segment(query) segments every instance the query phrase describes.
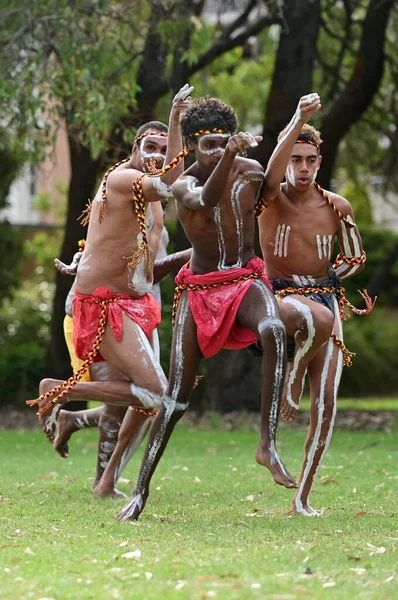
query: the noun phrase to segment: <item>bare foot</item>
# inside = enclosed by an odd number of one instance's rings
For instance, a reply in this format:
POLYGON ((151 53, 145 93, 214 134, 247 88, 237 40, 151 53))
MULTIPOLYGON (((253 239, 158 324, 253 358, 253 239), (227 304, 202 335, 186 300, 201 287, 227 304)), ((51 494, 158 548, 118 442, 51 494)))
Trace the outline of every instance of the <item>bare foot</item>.
POLYGON ((279 457, 279 456, 275 449, 271 451, 264 449, 259 445, 256 451, 255 456, 256 462, 268 468, 270 471, 273 478, 276 483, 287 488, 297 488, 297 484, 291 474, 287 471, 279 457))
POLYGON ((308 502, 303 503, 299 500, 295 498, 293 501, 293 505, 290 511, 285 516, 296 515, 302 515, 308 517, 321 516, 323 511, 317 511, 310 506, 308 502))
POLYGON ((53 445, 55 450, 59 453, 61 457, 66 458, 69 456, 69 452, 68 441, 73 433, 78 429, 75 425, 75 416, 70 412, 66 410, 60 410, 58 417, 57 424, 57 434, 54 441, 53 445))
POLYGON ((139 493, 133 492, 132 496, 128 502, 122 509, 116 517, 117 520, 122 522, 129 521, 137 520, 144 508, 148 497, 148 493, 139 493))
POLYGON ((123 498, 127 499, 128 495, 122 492, 115 487, 108 488, 102 485, 100 480, 95 487, 93 485, 93 496, 101 498, 123 498))
MULTIPOLYGON (((53 442, 56 436, 57 428, 57 421, 61 407, 61 406, 67 402, 67 395, 59 403, 55 404, 50 408, 50 412, 45 415, 39 415, 39 422, 42 429, 51 443, 53 442)), ((44 379, 40 382, 39 389, 39 395, 46 394, 63 382, 59 380, 51 379, 44 379)), ((48 401, 52 398, 49 396, 41 400, 39 406, 39 410, 47 405, 48 401)))

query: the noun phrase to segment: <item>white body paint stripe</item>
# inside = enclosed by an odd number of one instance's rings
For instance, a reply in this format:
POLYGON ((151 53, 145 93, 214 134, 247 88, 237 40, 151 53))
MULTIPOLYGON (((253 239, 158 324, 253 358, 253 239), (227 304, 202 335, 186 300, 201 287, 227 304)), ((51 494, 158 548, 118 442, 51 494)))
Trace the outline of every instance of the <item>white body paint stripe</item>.
MULTIPOLYGON (((294 402, 292 395, 292 386, 296 379, 297 372, 300 362, 312 346, 315 335, 315 328, 310 308, 305 304, 293 298, 285 297, 282 302, 288 303, 295 307, 298 312, 302 315, 306 323, 308 332, 308 337, 303 342, 299 348, 296 348, 293 364, 287 384, 287 400, 288 404, 298 410, 299 408, 299 404, 294 402)), ((301 389, 300 398, 303 389, 304 381, 304 375, 301 384, 301 389)))

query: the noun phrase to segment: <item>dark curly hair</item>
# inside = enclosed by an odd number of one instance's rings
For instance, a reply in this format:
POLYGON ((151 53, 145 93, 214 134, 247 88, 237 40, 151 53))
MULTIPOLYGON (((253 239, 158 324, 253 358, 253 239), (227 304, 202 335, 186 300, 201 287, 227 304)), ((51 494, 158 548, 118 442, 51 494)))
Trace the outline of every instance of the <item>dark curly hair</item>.
POLYGON ((134 145, 135 139, 136 139, 147 131, 152 129, 157 131, 160 132, 168 133, 168 126, 165 124, 159 121, 152 121, 145 123, 138 128, 133 142, 134 145))
POLYGON ((196 99, 192 103, 184 113, 181 118, 181 124, 182 134, 185 139, 189 138, 197 142, 197 137, 192 137, 195 132, 203 130, 221 129, 233 133, 237 132, 238 124, 238 118, 234 110, 228 105, 218 99, 207 96, 196 99))
MULTIPOLYGON (((316 146, 319 152, 322 141, 320 132, 310 125, 305 123, 302 128, 298 136, 297 135, 297 139, 304 142, 308 142, 316 146)), ((287 126, 282 130, 278 136, 278 141, 284 136, 286 132, 287 126)))

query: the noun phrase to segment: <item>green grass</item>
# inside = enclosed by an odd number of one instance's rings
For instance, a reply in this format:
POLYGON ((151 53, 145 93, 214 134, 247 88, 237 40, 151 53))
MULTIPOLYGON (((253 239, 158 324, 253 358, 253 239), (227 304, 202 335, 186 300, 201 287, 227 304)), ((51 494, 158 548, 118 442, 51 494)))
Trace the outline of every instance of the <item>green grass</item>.
MULTIPOLYGON (((398 397, 387 398, 384 397, 380 398, 338 398, 338 410, 355 410, 378 411, 398 411, 398 397)), ((303 397, 300 403, 301 410, 309 410, 310 406, 310 401, 308 397, 303 397)))
MULTIPOLYGON (((281 517, 289 508, 292 492, 273 484, 267 471, 254 463, 253 455, 258 439, 254 432, 194 431, 185 426, 177 429, 153 481, 151 497, 139 522, 134 524, 115 523, 114 516, 124 502, 93 499, 90 490, 95 464, 96 431, 79 432, 72 440, 70 458, 63 460, 55 454, 42 434, 38 431, 0 432, 1 481, 0 488, 0 599, 123 599, 198 600, 211 598, 292 600, 302 597, 320 599, 397 599, 398 488, 396 432, 336 432, 312 496, 313 507, 326 509, 319 518, 281 517), (123 554, 135 552, 141 556, 124 559, 123 554)), ((301 463, 305 429, 280 429, 280 452, 291 471, 297 475, 301 463)), ((135 477, 139 458, 135 457, 123 476, 135 477)), ((130 494, 132 483, 121 483, 120 488, 130 494)))

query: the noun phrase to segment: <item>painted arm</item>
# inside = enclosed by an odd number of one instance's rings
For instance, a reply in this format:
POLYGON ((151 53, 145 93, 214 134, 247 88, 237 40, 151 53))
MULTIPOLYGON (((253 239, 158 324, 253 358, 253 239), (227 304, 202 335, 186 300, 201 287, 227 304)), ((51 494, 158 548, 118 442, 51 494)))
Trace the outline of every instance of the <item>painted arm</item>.
POLYGON ((296 111, 288 125, 285 133, 278 143, 268 163, 260 196, 268 204, 275 200, 280 192, 280 184, 283 180, 290 158, 295 143, 303 125, 308 122, 311 116, 321 108, 321 102, 318 93, 313 93, 300 98, 296 111))
POLYGON ((190 260, 192 252, 192 248, 171 254, 161 259, 156 260, 154 266, 154 284, 159 282, 171 272, 179 270, 180 268, 190 260))
POLYGON ((72 262, 68 265, 67 265, 58 259, 54 259, 55 266, 62 274, 67 275, 76 275, 77 271, 78 265, 83 254, 84 253, 80 251, 74 254, 72 262))
POLYGON ((183 176, 178 179, 172 187, 172 192, 177 201, 181 203, 188 209, 195 210, 206 208, 214 208, 220 200, 227 184, 232 166, 236 156, 239 152, 243 152, 249 147, 255 147, 263 138, 260 136, 253 137, 250 133, 239 132, 229 138, 227 145, 221 159, 203 186, 201 186, 196 178, 190 175, 183 176))
MULTIPOLYGON (((338 276, 342 279, 347 279, 360 272, 365 268, 366 255, 363 249, 361 237, 357 225, 349 226, 340 219, 337 236, 341 252, 337 257, 333 266, 338 276)), ((355 223, 354 213, 350 204, 346 199, 337 196, 334 201, 345 217, 355 223)))

